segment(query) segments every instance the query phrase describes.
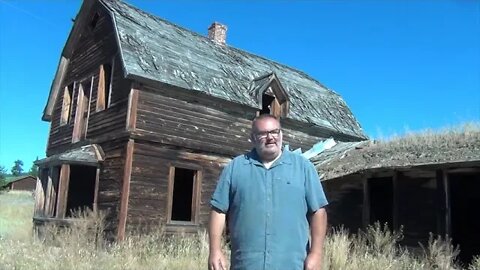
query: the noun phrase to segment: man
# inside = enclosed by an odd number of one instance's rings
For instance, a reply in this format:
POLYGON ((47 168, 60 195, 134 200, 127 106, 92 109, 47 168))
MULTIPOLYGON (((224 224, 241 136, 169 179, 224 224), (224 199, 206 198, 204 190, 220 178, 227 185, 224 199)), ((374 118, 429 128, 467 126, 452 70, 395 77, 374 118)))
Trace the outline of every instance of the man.
POLYGON ((221 250, 221 239, 227 213, 231 242, 231 269, 272 270, 320 269, 323 253, 323 246, 327 223, 325 208, 327 202, 315 168, 309 161, 301 156, 288 151, 282 152, 282 133, 279 121, 274 116, 264 114, 256 118, 252 123, 251 140, 255 148, 248 153, 237 157, 224 168, 211 201, 212 208, 209 227, 210 248, 209 261, 209 270, 227 270, 225 258, 221 250), (311 241, 309 246, 309 228, 310 226, 311 241))

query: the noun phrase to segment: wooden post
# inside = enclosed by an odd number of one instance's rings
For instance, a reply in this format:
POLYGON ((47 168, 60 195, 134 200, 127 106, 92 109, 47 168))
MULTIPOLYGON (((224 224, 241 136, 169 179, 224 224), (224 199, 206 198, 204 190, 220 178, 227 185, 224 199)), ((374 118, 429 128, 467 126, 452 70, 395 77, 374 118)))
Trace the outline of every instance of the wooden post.
POLYGON ((128 108, 127 112, 126 127, 127 131, 134 131, 136 128, 137 111, 139 94, 139 90, 132 88, 129 95, 128 108))
POLYGON ((59 183, 58 188, 58 197, 57 202, 56 217, 59 218, 65 218, 66 211, 68 198, 68 193, 70 177, 70 165, 68 164, 62 164, 60 171, 59 183))
POLYGON ((199 171, 196 171, 195 175, 192 198, 192 212, 191 217, 192 215, 192 221, 197 224, 198 223, 200 208, 201 187, 201 183, 202 181, 203 175, 201 170, 197 170, 199 171))
POLYGON ((97 213, 98 209, 98 195, 99 185, 100 171, 100 167, 97 167, 96 172, 96 177, 95 181, 94 194, 93 209, 94 213, 97 213))
POLYGON ((169 168, 168 184, 168 188, 167 195, 168 193, 167 204, 167 209, 166 214, 167 212, 166 221, 167 224, 171 222, 172 211, 173 201, 174 182, 175 172, 175 168, 172 164, 169 168))
POLYGON ((49 172, 47 176, 47 185, 45 199, 45 203, 44 210, 45 216, 50 217, 52 216, 52 214, 50 210, 51 208, 50 203, 51 205, 52 199, 51 201, 52 191, 52 179, 51 175, 52 173, 53 167, 50 167, 49 172))
POLYGON ((363 195, 362 220, 362 224, 365 229, 369 224, 370 222, 370 202, 369 195, 370 197, 369 191, 368 178, 365 176, 362 177, 363 187, 363 195))
POLYGON ((451 202, 450 189, 448 175, 447 171, 443 168, 442 173, 443 185, 445 197, 445 229, 446 237, 451 237, 451 202))
POLYGON ((120 208, 118 230, 117 235, 117 239, 120 241, 124 240, 125 237, 126 223, 128 209, 128 205, 130 185, 133 158, 134 144, 134 140, 130 139, 129 140, 126 146, 125 162, 124 169, 122 189, 121 196, 121 203, 120 208))
POLYGON ((40 171, 39 175, 40 175, 37 179, 35 193, 35 204, 34 215, 35 217, 44 215, 44 207, 43 209, 45 199, 45 195, 43 190, 43 186, 40 177, 42 177, 42 173, 43 167, 38 170, 40 171))
POLYGON ((51 188, 50 193, 49 199, 50 201, 48 211, 49 215, 47 216, 53 217, 55 216, 58 190, 59 184, 58 186, 59 180, 59 172, 58 167, 52 167, 50 171, 51 188))
POLYGON ((398 231, 400 227, 399 220, 399 205, 400 207, 399 200, 399 195, 398 186, 399 188, 398 182, 400 178, 401 180, 402 175, 401 172, 396 171, 395 170, 392 178, 393 194, 393 210, 392 208, 393 213, 392 217, 393 221, 392 227, 394 231, 398 231))

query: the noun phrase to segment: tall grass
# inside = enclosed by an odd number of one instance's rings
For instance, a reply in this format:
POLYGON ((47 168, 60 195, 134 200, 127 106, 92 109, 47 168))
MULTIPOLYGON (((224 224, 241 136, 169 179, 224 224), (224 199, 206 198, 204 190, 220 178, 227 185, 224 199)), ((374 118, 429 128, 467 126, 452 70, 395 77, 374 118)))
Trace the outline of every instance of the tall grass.
POLYGON ((32 226, 32 220, 34 200, 31 192, 25 191, 0 191, 0 239, 6 239, 4 238, 20 240, 31 238, 32 226))
MULTIPOLYGON (((131 234, 121 243, 111 243, 96 236, 103 228, 101 217, 84 216, 77 222, 69 228, 46 227, 43 237, 27 240, 6 240, 0 241, 0 269, 114 269, 205 269, 208 255, 207 237, 205 233, 187 236, 166 236, 161 228, 149 234, 131 234)), ((353 235, 342 229, 338 229, 330 232, 326 241, 323 270, 356 270, 360 269, 379 270, 391 269, 395 270, 462 269, 453 262, 457 252, 449 242, 433 237, 422 253, 414 254, 399 246, 398 243, 402 238, 401 232, 391 233, 386 226, 375 225, 370 227, 364 232, 353 235)), ((480 258, 476 258, 467 270, 479 270, 480 258)), ((229 250, 225 248, 227 255, 229 250)))

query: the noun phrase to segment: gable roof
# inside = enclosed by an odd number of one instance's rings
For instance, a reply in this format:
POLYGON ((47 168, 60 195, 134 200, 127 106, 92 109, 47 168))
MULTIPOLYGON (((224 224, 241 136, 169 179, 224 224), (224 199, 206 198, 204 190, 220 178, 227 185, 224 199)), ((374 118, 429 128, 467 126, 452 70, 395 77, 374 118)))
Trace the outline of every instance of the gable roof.
POLYGON ((142 11, 130 5, 118 0, 99 0, 111 13, 114 23, 117 36, 117 40, 125 74, 127 78, 143 82, 158 82, 183 88, 237 103, 260 109, 261 105, 255 95, 251 95, 256 85, 255 80, 264 76, 274 73, 288 95, 291 107, 286 117, 304 123, 361 139, 367 138, 360 125, 340 95, 327 88, 316 80, 300 71, 256 55, 225 45, 218 44, 205 37, 142 11))

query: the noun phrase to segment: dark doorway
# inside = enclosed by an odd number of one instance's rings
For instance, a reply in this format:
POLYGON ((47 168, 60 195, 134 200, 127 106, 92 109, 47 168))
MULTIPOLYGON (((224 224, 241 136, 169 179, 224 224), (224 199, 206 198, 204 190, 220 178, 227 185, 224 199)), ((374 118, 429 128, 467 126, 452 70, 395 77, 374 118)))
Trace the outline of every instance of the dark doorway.
POLYGON ((67 206, 66 217, 72 217, 72 211, 84 210, 88 209, 91 210, 93 209, 93 205, 95 193, 96 167, 75 165, 70 165, 70 176, 68 192, 67 206))
POLYGON ((480 174, 449 174, 448 178, 449 180, 451 199, 451 234, 453 245, 460 245, 460 252, 459 259, 465 263, 469 263, 474 255, 480 255, 480 219, 478 216, 477 208, 480 204, 480 174))
POLYGON ((194 186, 194 182, 196 171, 187 169, 179 168, 175 167, 174 178, 173 195, 172 202, 171 221, 192 221, 192 206, 194 186))
POLYGON ((380 178, 372 178, 368 180, 368 190, 370 205, 370 223, 372 224, 378 221, 382 225, 387 223, 390 230, 393 230, 393 181, 392 177, 384 177, 380 178))

